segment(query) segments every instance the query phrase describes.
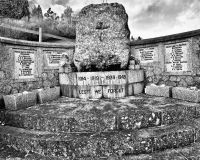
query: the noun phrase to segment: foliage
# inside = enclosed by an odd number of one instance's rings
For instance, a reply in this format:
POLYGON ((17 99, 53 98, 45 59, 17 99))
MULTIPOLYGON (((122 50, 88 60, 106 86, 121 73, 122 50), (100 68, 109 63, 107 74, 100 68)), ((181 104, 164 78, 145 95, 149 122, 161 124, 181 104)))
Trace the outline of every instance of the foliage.
POLYGON ((142 40, 142 37, 139 36, 137 39, 138 40, 142 40))
POLYGON ((119 61, 119 57, 115 55, 111 55, 109 54, 107 55, 101 55, 93 57, 88 58, 90 59, 85 59, 82 63, 81 61, 80 67, 81 65, 81 72, 96 71, 110 71, 121 70, 121 62, 119 61))
POLYGON ((64 11, 64 12, 61 16, 61 20, 63 21, 67 21, 71 22, 72 16, 72 14, 73 12, 71 7, 67 6, 67 7, 64 11))
POLYGON ((30 15, 29 8, 29 4, 27 0, 10 0, 6 1, 2 4, 1 4, 3 9, 0 10, 0 15, 4 17, 19 19, 23 18, 21 17, 27 17, 25 16, 29 17, 30 15))
POLYGON ((48 20, 56 21, 59 20, 59 16, 57 16, 57 14, 52 11, 50 7, 44 15, 44 17, 48 20))
POLYGON ((37 8, 35 5, 31 13, 31 18, 35 17, 35 18, 39 19, 43 19, 43 15, 42 10, 39 4, 37 8))

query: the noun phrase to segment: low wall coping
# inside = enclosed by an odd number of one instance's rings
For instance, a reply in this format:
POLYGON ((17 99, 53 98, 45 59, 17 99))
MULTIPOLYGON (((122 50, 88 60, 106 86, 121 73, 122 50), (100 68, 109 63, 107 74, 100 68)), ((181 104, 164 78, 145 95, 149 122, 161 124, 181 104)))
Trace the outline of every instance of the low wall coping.
POLYGON ((200 34, 200 29, 196 30, 175 34, 164 36, 152 38, 140 40, 132 41, 128 44, 131 46, 144 45, 149 44, 153 44, 157 43, 170 41, 183 39, 190 38, 195 36, 199 36, 200 34))
POLYGON ((0 37, 0 43, 3 43, 15 45, 29 46, 40 47, 44 47, 59 48, 68 48, 66 49, 72 48, 74 49, 75 47, 75 43, 71 42, 65 42, 67 43, 71 43, 69 44, 63 44, 55 43, 41 42, 37 42, 31 41, 21 40, 15 39, 4 37, 0 37))

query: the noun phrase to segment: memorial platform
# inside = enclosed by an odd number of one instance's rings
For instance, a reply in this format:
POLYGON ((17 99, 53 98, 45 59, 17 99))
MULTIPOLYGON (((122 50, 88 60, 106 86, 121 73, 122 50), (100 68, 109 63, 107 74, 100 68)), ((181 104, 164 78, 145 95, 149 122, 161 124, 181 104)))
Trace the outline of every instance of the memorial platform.
POLYGON ((62 97, 56 100, 42 104, 39 104, 22 110, 14 111, 2 110, 0 113, 0 119, 2 126, 0 126, 0 139, 8 145, 22 152, 33 152, 42 156, 73 159, 90 158, 96 159, 102 157, 106 158, 114 156, 123 156, 154 153, 163 150, 184 147, 199 142, 200 138, 199 121, 200 113, 199 104, 169 98, 148 96, 143 94, 117 99, 91 99, 87 100, 76 98, 72 98, 62 97))

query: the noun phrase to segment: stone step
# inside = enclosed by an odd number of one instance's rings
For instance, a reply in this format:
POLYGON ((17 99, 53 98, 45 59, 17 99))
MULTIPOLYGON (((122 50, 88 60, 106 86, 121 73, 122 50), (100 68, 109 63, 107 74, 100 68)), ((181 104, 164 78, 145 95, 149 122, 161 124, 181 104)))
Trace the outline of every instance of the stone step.
MULTIPOLYGON (((76 160, 175 160, 198 159, 200 156, 200 143, 196 143, 189 145, 189 146, 171 149, 168 149, 160 152, 156 152, 148 154, 144 154, 134 155, 123 156, 119 157, 119 156, 101 157, 96 157, 80 158, 76 160)), ((5 145, 3 147, 0 143, 0 159, 5 160, 3 159, 10 160, 69 160, 66 158, 60 157, 62 158, 46 156, 31 152, 28 153, 24 152, 17 151, 17 150, 11 147, 9 147, 5 145)))
POLYGON ((60 98, 59 100, 44 104, 31 107, 24 110, 14 111, 0 111, 0 120, 3 125, 7 125, 21 128, 37 130, 41 131, 60 132, 103 132, 107 131, 130 130, 153 127, 155 126, 168 125, 179 122, 188 120, 199 117, 200 113, 199 104, 181 101, 168 98, 154 97, 143 95, 136 96, 117 100, 90 100, 86 101, 78 99, 66 98, 60 98))
POLYGON ((0 126, 0 140, 10 146, 18 150, 25 152, 34 152, 46 156, 59 157, 63 157, 71 159, 89 157, 100 157, 119 156, 123 156, 143 154, 147 154, 164 150, 168 149, 177 148, 190 145, 191 144, 200 141, 199 119, 187 123, 168 126, 164 126, 147 129, 123 132, 110 132, 88 133, 57 133, 36 131, 26 130, 18 128, 6 126, 0 126))

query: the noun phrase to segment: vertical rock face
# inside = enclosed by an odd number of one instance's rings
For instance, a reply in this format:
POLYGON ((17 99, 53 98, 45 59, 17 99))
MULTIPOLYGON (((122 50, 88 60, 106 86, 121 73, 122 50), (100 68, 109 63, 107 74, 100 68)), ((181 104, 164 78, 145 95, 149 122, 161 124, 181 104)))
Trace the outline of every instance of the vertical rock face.
POLYGON ((121 4, 115 3, 108 4, 107 2, 102 4, 94 4, 87 6, 80 11, 79 16, 79 20, 76 27, 76 47, 74 57, 74 63, 78 69, 78 71, 94 71, 109 70, 126 69, 128 61, 130 49, 128 43, 129 41, 130 31, 128 27, 128 16, 126 13, 125 9, 121 4))

